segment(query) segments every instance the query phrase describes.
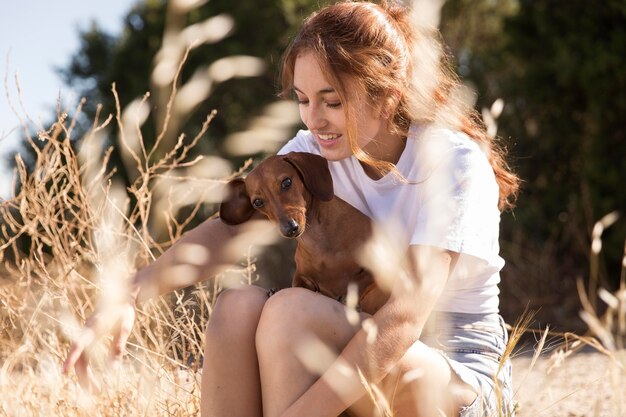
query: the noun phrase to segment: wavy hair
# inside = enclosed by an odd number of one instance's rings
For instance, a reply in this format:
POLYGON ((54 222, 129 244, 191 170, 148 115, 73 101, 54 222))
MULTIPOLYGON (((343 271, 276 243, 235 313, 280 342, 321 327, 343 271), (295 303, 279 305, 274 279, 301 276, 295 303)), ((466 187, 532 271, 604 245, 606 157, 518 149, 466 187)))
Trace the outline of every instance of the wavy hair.
POLYGON ((459 94, 461 83, 451 64, 451 59, 445 52, 439 32, 434 28, 426 28, 412 23, 410 10, 404 6, 383 0, 380 4, 364 1, 344 1, 323 8, 309 16, 283 55, 280 76, 282 98, 293 95, 294 62, 301 53, 310 52, 314 54, 327 81, 333 86, 342 103, 347 123, 347 134, 351 150, 358 159, 383 173, 396 170, 394 164, 371 157, 357 145, 358 129, 356 122, 356 113, 360 106, 359 100, 365 100, 388 117, 389 129, 406 137, 411 123, 425 125, 444 124, 463 132, 476 142, 486 154, 493 169, 499 188, 499 206, 501 210, 513 207, 520 180, 510 169, 505 160, 506 150, 490 137, 482 120, 475 110, 467 108, 459 94))

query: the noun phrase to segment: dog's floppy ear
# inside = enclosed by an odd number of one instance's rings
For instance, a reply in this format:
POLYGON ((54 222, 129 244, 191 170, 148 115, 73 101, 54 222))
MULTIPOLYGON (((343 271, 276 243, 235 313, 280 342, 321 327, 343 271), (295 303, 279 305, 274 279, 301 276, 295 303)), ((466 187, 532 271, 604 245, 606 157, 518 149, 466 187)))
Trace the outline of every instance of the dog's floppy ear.
POLYGON ((291 152, 286 154, 284 159, 296 168, 300 174, 306 187, 313 196, 323 201, 331 201, 334 195, 333 184, 327 160, 319 155, 303 152, 291 152))
POLYGON ((220 219, 225 223, 229 225, 238 225, 250 219, 254 212, 254 209, 249 200, 249 197, 245 187, 244 179, 237 178, 232 180, 227 184, 225 197, 220 206, 220 219))

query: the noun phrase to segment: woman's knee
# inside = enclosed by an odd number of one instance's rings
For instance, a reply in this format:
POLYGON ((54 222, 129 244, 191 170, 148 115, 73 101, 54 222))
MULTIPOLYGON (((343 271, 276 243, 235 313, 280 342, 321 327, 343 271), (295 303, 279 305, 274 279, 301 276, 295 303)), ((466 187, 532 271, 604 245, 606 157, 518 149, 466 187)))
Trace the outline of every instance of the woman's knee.
POLYGON ((280 291, 269 298, 263 309, 256 334, 256 345, 260 352, 293 351, 301 347, 303 342, 320 342, 333 350, 342 349, 358 329, 360 324, 352 324, 347 320, 345 306, 333 299, 304 288, 292 287, 280 291))
POLYGON ((311 301, 310 298, 316 294, 305 288, 287 288, 278 292, 268 299, 263 308, 259 322, 256 335, 257 345, 264 345, 271 344, 275 346, 278 344, 289 344, 296 341, 299 334, 311 331, 310 324, 313 320, 314 312, 310 306, 311 301))
POLYGON ((433 410, 437 409, 446 410, 446 415, 455 415, 456 405, 451 402, 450 389, 453 376, 450 366, 442 354, 418 341, 408 351, 385 380, 386 389, 392 396, 396 414, 400 416, 409 415, 413 416, 432 415, 433 410))
POLYGON ((227 289, 221 292, 218 296, 207 326, 207 334, 215 333, 219 333, 223 336, 225 332, 254 332, 259 321, 263 307, 267 299, 267 291, 260 287, 251 285, 233 289, 227 289))
POLYGON ((396 365, 394 369, 395 375, 399 376, 403 384, 410 385, 417 390, 433 388, 444 389, 449 383, 452 376, 452 372, 449 364, 441 353, 418 341, 409 349, 396 365))

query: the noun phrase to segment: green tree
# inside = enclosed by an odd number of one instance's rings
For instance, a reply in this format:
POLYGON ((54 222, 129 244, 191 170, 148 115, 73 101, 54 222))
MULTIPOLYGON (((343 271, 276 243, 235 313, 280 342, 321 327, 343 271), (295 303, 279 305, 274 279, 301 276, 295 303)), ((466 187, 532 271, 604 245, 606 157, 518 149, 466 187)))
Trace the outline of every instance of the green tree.
MULTIPOLYGON (((104 114, 115 114, 115 105, 110 86, 115 83, 122 109, 148 91, 152 91, 150 102, 152 107, 151 120, 143 126, 145 140, 151 145, 163 121, 163 112, 169 94, 158 94, 151 79, 157 54, 163 47, 164 31, 172 27, 182 30, 216 16, 229 15, 234 23, 234 27, 223 41, 209 42, 196 48, 191 52, 181 75, 180 85, 190 80, 199 69, 225 57, 242 55, 260 57, 266 64, 266 68, 259 76, 243 78, 235 77, 214 85, 208 97, 188 114, 184 115, 185 122, 179 131, 197 131, 207 113, 214 109, 219 110, 205 139, 197 149, 200 153, 223 154, 222 143, 227 135, 246 128, 246 123, 266 105, 276 99, 276 74, 281 52, 286 46, 300 15, 306 14, 318 3, 311 1, 265 0, 236 2, 225 0, 211 0, 187 12, 176 11, 163 0, 138 1, 126 16, 122 33, 117 37, 106 33, 95 23, 87 30, 80 33, 81 46, 62 73, 67 84, 79 87, 81 95, 88 98, 84 109, 87 123, 95 114, 97 104, 102 103, 104 114)), ((120 166, 120 155, 114 155, 111 161, 120 166)), ((114 128, 110 133, 112 144, 117 133, 114 128)))
MULTIPOLYGON (((609 211, 626 209, 626 191, 621 180, 626 174, 626 127, 623 116, 626 112, 626 95, 619 93, 626 90, 626 4, 622 1, 609 1, 597 8, 582 0, 568 2, 566 8, 557 0, 522 1, 520 12, 508 21, 505 34, 508 39, 502 53, 502 67, 510 70, 502 84, 510 98, 511 106, 503 121, 503 133, 521 139, 514 153, 529 162, 520 165, 520 172, 526 181, 524 213, 520 213, 520 222, 526 226, 535 225, 531 230, 546 237, 555 236, 556 252, 559 257, 587 258, 591 231, 595 222, 609 211), (545 222, 532 221, 544 218, 545 222)), ((608 235, 607 251, 612 258, 613 284, 617 281, 625 227, 618 232, 608 235)))
MULTIPOLYGON (((514 166, 524 181, 517 208, 512 215, 503 216, 503 252, 510 264, 504 271, 504 289, 508 297, 518 297, 521 305, 531 300, 544 305, 550 321, 566 322, 579 307, 575 286, 576 278, 589 276, 591 232, 595 222, 610 211, 617 210, 626 215, 626 190, 622 183, 626 173, 626 126, 623 116, 626 112, 626 53, 626 2, 617 0, 595 5, 583 0, 576 0, 565 3, 553 0, 483 1, 449 0, 444 10, 444 32, 459 60, 460 73, 477 86, 479 105, 484 106, 501 96, 507 104, 499 123, 499 134, 509 146, 514 166)), ((604 234, 603 265, 600 270, 601 283, 613 290, 619 280, 626 224, 623 218, 604 234)))

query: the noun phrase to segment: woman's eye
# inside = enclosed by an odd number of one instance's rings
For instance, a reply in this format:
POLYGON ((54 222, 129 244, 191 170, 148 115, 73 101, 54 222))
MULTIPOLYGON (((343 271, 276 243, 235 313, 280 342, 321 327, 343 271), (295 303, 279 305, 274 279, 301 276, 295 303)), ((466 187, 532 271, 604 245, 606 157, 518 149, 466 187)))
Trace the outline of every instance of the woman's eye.
POLYGON ((291 178, 285 178, 281 183, 281 189, 284 190, 288 189, 291 186, 292 182, 291 178))
POLYGON ((326 105, 327 107, 332 108, 337 108, 341 107, 341 102, 327 102, 326 105))
POLYGON ((256 209, 263 207, 264 203, 261 199, 255 199, 252 204, 254 208, 258 208, 256 209))
POLYGON ((299 106, 300 105, 304 105, 308 104, 308 100, 306 100, 296 99, 296 100, 299 106))

